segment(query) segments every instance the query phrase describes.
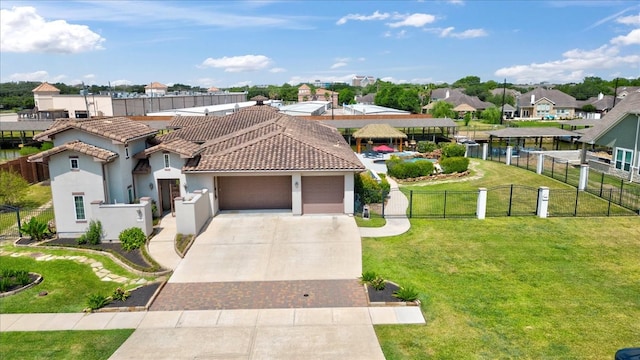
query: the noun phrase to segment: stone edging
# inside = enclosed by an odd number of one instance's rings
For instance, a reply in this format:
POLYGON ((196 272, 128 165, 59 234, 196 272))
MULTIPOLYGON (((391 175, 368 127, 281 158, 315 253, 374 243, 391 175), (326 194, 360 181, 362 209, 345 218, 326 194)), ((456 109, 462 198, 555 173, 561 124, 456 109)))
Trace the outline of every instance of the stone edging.
POLYGON ((172 270, 166 270, 155 272, 146 272, 135 269, 131 267, 115 256, 107 251, 101 251, 90 249, 79 248, 73 247, 59 246, 51 247, 53 246, 37 245, 43 243, 41 242, 34 245, 24 245, 16 243, 21 239, 19 239, 14 242, 13 246, 20 247, 41 249, 54 250, 59 249, 72 251, 76 251, 98 255, 104 255, 108 257, 117 264, 122 267, 126 270, 134 274, 141 276, 154 276, 156 277, 166 275, 172 272, 172 270))
MULTIPOLYGON (((370 307, 389 306, 420 306, 420 301, 418 300, 413 301, 409 302, 400 301, 388 302, 372 302, 369 300, 369 296, 368 289, 366 284, 363 284, 364 290, 366 295, 367 301, 370 307)), ((386 282, 394 285, 398 287, 400 287, 399 285, 393 282, 386 280, 386 282)))
POLYGON ((0 298, 6 297, 12 295, 13 295, 26 290, 42 282, 43 278, 40 274, 29 272, 29 274, 33 275, 37 275, 37 276, 36 280, 20 288, 10 291, 4 293, 0 293, 0 298))

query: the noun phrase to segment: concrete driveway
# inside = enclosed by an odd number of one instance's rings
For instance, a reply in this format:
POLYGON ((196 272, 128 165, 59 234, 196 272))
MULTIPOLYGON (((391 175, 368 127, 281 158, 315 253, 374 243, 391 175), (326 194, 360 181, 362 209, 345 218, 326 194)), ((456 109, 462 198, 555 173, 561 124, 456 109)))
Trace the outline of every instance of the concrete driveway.
POLYGON ((362 267, 361 241, 359 231, 352 217, 343 215, 292 216, 285 214, 244 214, 221 214, 212 219, 205 231, 198 236, 188 253, 175 270, 169 281, 171 283, 198 282, 226 282, 249 281, 349 279, 355 279, 361 275, 362 267))

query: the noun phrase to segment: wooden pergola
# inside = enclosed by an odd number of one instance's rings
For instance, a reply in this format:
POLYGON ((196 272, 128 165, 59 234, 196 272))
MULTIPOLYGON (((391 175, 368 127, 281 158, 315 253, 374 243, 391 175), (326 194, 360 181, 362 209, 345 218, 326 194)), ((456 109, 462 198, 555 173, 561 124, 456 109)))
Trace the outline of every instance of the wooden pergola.
POLYGON ((408 138, 406 134, 400 131, 388 124, 369 124, 353 133, 352 137, 356 139, 357 152, 361 153, 361 143, 362 139, 368 139, 368 141, 372 141, 374 139, 389 139, 393 146, 397 140, 399 151, 402 151, 403 140, 408 138))

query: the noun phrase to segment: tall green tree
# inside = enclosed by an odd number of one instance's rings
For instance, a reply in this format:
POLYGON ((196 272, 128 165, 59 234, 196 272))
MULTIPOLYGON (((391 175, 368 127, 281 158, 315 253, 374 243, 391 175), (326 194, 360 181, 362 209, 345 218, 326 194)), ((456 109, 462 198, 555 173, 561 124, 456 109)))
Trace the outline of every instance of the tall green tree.
POLYGON ((29 185, 27 181, 23 177, 16 173, 3 170, 4 171, 0 171, 0 204, 5 204, 14 206, 19 205, 26 195, 29 185))
POLYGON ((453 110, 454 106, 446 101, 436 101, 431 111, 434 118, 455 118, 457 113, 453 110))
POLYGON ((495 107, 490 107, 481 112, 481 117, 485 123, 494 124, 499 124, 501 119, 500 111, 501 111, 499 108, 495 107))

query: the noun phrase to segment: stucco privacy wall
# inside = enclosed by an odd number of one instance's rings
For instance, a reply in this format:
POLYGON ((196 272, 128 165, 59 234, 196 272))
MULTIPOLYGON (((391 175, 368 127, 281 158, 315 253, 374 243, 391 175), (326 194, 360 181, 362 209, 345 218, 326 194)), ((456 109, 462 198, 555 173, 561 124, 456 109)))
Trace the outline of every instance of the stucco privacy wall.
POLYGON ((153 225, 151 209, 151 199, 146 197, 141 199, 139 204, 105 204, 101 201, 95 201, 91 202, 92 218, 101 222, 105 240, 118 240, 119 235, 123 230, 134 227, 138 227, 148 236, 153 232, 153 225))
POLYGON ((182 197, 175 199, 175 210, 177 233, 184 234, 192 234, 197 235, 212 215, 209 195, 207 189, 197 190, 192 194, 190 193, 182 197))

